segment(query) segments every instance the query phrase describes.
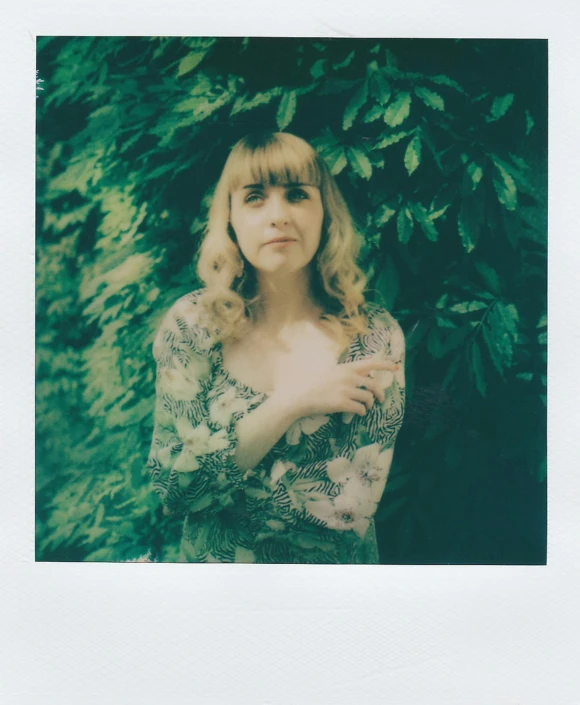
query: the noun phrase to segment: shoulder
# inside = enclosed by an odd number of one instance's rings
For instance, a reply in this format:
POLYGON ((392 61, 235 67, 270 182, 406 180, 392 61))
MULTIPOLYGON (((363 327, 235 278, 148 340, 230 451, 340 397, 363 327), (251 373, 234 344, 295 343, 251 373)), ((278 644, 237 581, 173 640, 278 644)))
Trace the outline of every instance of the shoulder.
POLYGON ((198 289, 182 296, 173 303, 166 313, 163 322, 168 324, 174 321, 183 324, 192 326, 202 324, 203 316, 203 311, 201 302, 205 289, 198 289))
POLYGON ((154 343, 154 351, 168 341, 184 343, 199 351, 208 351, 215 345, 217 331, 213 331, 206 324, 202 299, 205 289, 198 289, 182 296, 168 309, 163 318, 154 343))
POLYGON ((365 310, 368 321, 368 331, 363 337, 363 341, 365 345, 370 353, 387 351, 387 353, 397 359, 401 358, 404 353, 405 345, 405 340, 403 330, 397 321, 385 308, 373 303, 366 303, 365 310))

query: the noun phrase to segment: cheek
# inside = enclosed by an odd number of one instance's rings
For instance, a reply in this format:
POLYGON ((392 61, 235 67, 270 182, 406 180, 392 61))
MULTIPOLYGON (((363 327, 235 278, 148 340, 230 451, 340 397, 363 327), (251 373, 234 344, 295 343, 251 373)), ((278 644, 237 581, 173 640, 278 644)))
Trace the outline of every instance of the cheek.
POLYGON ((247 217, 241 216, 233 209, 230 218, 231 235, 233 235, 234 243, 235 241, 244 252, 251 244, 251 239, 252 227, 247 217))
POLYGON ((317 251, 319 247, 322 240, 323 216, 322 211, 318 211, 314 216, 312 220, 312 228, 311 232, 312 234, 310 240, 312 244, 314 251, 317 251))

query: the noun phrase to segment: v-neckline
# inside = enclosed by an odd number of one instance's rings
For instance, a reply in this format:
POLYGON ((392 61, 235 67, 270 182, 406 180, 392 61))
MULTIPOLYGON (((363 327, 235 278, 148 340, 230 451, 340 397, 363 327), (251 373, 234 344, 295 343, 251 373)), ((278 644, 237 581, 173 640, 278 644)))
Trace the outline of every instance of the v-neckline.
MULTIPOLYGON (((225 367, 223 355, 223 345, 220 341, 216 346, 217 359, 220 372, 231 384, 255 397, 262 397, 265 399, 269 398, 272 392, 267 392, 259 391, 235 377, 225 367)), ((350 353, 353 346, 359 335, 356 334, 345 349, 340 355, 336 364, 343 364, 350 353)))

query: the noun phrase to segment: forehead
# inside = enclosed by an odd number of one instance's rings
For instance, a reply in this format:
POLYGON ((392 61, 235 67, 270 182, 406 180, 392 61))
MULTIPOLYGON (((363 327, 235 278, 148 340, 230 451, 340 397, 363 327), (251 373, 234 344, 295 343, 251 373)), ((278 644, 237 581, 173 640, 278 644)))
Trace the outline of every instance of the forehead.
POLYGON ((228 183, 230 193, 250 185, 275 186, 307 185, 320 187, 321 177, 320 170, 315 158, 315 154, 299 149, 291 149, 283 145, 269 145, 268 147, 257 149, 253 151, 247 150, 234 156, 229 166, 228 183))

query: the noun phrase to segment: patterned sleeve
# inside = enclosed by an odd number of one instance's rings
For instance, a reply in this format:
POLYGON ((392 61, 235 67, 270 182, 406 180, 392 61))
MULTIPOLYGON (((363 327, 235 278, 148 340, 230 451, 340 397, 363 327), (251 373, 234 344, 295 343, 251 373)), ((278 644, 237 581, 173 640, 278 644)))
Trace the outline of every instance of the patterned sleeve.
POLYGON ((405 403, 405 381, 404 368, 405 346, 403 333, 397 322, 385 311, 381 309, 373 316, 368 334, 362 337, 361 345, 348 357, 350 362, 370 355, 393 360, 402 366, 395 372, 380 372, 375 375, 385 390, 385 403, 376 401, 363 417, 344 413, 337 424, 339 430, 329 443, 326 458, 311 457, 305 462, 279 463, 273 473, 274 495, 285 512, 297 521, 304 521, 340 531, 353 531, 360 536, 364 536, 376 511, 385 488, 392 461, 396 439, 402 423, 405 403))
POLYGON ((196 323, 195 304, 189 295, 179 300, 166 315, 154 342, 153 352, 156 363, 156 395, 154 429, 148 463, 153 486, 164 506, 166 513, 183 515, 188 512, 213 513, 233 504, 244 476, 233 458, 236 446, 235 420, 233 414, 223 412, 227 405, 212 393, 213 371, 210 353, 211 337, 208 331, 196 323))

